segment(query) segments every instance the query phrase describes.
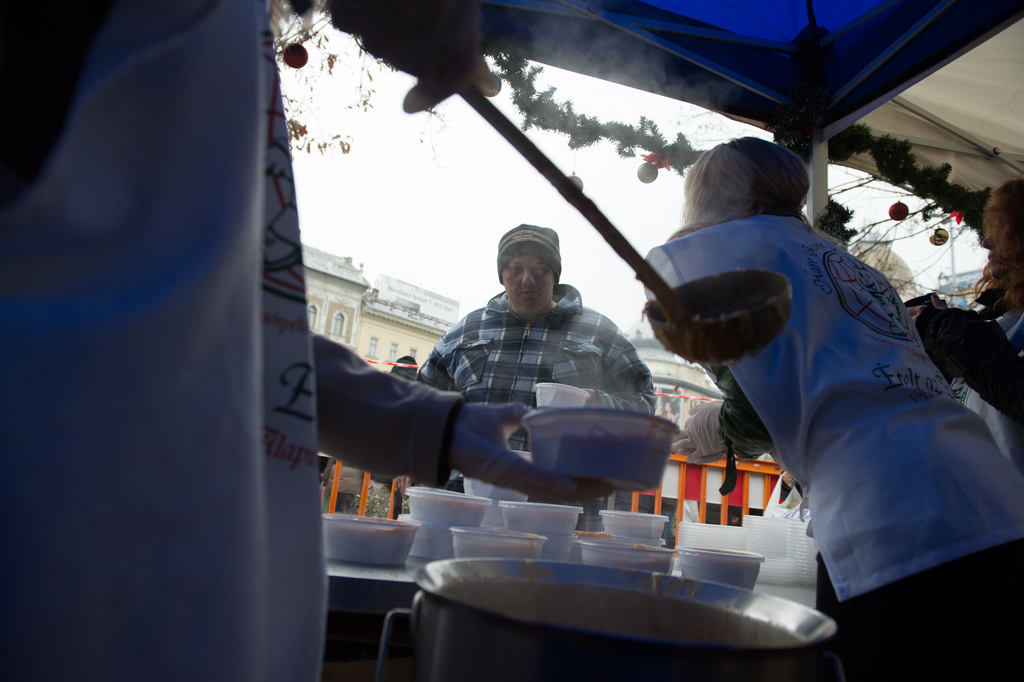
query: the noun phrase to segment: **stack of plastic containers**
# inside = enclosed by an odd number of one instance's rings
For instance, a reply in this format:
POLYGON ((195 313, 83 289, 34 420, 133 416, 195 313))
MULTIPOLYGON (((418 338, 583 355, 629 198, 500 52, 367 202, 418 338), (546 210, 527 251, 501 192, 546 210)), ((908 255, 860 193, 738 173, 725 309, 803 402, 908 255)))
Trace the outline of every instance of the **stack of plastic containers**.
POLYGON ((428 559, 445 559, 454 557, 452 527, 479 527, 490 503, 489 498, 424 487, 410 487, 406 492, 409 498, 410 514, 400 515, 399 520, 419 522, 419 528, 408 555, 428 559))
POLYGON ((712 549, 746 551, 748 549, 747 542, 747 528, 743 526, 727 526, 688 522, 679 524, 679 538, 676 545, 705 549, 712 549))
POLYGON ((744 526, 748 528, 748 548, 765 556, 766 560, 757 579, 761 582, 782 585, 814 585, 816 578, 815 547, 813 539, 806 536, 807 524, 801 520, 752 516, 744 516, 744 526))
POLYGON ((546 538, 542 548, 541 560, 568 561, 575 541, 574 531, 580 515, 583 511, 583 507, 552 504, 510 501, 499 501, 499 505, 503 514, 505 529, 540 535, 546 538))
POLYGON ((661 515, 611 510, 601 510, 600 514, 605 532, 611 536, 605 540, 580 540, 582 563, 667 573, 671 571, 674 558, 674 550, 664 549, 665 542, 661 535, 669 518, 661 515))
POLYGON ((807 530, 808 524, 802 521, 794 519, 789 519, 787 553, 796 563, 796 569, 797 583, 803 585, 816 585, 817 577, 816 545, 813 538, 807 536, 807 530))

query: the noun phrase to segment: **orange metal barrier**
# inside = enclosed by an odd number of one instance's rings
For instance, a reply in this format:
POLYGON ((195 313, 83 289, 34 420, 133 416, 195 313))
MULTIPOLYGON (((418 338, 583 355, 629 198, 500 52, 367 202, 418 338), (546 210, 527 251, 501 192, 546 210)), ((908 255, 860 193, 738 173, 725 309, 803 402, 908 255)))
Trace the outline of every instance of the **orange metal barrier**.
MULTIPOLYGON (((783 471, 778 464, 770 460, 752 461, 737 461, 737 485, 735 490, 723 499, 719 513, 719 524, 727 525, 729 506, 741 507, 743 516, 749 515, 751 473, 763 474, 763 499, 767 503, 776 481, 783 471)), ((668 461, 679 464, 675 537, 679 537, 678 526, 681 522, 682 502, 688 500, 697 501, 699 505, 699 522, 705 523, 707 514, 707 484, 708 468, 725 469, 725 461, 702 465, 687 464, 682 456, 672 453, 668 461)), ((336 460, 332 479, 328 512, 334 514, 341 473, 342 463, 336 460)), ((365 516, 371 473, 364 472, 358 515, 365 516)), ((662 507, 662 494, 660 486, 654 493, 654 514, 660 514, 662 507)), ((388 507, 388 517, 393 518, 395 482, 392 478, 388 507)), ((638 511, 640 492, 633 492, 631 510, 638 511)))
MULTIPOLYGON (((750 513, 750 492, 751 474, 755 473, 763 475, 762 485, 763 489, 762 499, 767 503, 775 486, 775 482, 782 472, 781 466, 770 460, 737 461, 737 485, 734 491, 722 499, 719 514, 719 523, 726 526, 728 519, 729 506, 741 507, 743 517, 750 513)), ((703 465, 687 464, 682 456, 672 453, 669 460, 679 464, 675 537, 679 537, 678 526, 681 522, 681 503, 686 500, 697 501, 699 505, 699 522, 707 523, 707 485, 708 469, 712 467, 725 470, 725 461, 703 465)), ((653 491, 654 499, 654 514, 660 514, 662 507, 662 496, 661 487, 653 491)), ((632 495, 631 511, 635 512, 639 510, 640 492, 634 491, 632 495)))
MULTIPOLYGON (((335 513, 339 483, 343 466, 342 462, 338 460, 334 460, 334 467, 330 491, 330 497, 327 509, 328 513, 335 513)), ((365 517, 368 498, 368 494, 371 478, 370 472, 364 472, 361 488, 359 509, 357 514, 365 517)), ((394 511, 394 499, 396 484, 395 479, 392 479, 391 483, 387 515, 388 518, 395 518, 394 511)))

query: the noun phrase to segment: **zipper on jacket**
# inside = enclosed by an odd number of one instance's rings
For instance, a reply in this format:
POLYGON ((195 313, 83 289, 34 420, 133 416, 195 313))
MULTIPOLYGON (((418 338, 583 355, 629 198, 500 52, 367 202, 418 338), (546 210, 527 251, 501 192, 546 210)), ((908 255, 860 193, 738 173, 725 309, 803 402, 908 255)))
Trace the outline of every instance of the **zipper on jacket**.
POLYGON ((514 374, 510 386, 507 402, 512 402, 520 373, 525 353, 525 347, 530 335, 531 329, 531 323, 526 323, 514 374))

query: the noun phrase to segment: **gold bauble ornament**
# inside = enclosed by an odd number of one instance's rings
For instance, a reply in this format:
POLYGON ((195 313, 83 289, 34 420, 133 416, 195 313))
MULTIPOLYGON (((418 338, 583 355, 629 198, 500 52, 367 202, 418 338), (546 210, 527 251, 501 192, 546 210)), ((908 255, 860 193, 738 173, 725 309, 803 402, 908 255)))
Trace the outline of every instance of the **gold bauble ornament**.
POLYGON ((936 246, 941 246, 947 243, 949 239, 949 235, 948 231, 941 227, 937 227, 929 238, 930 243, 936 246))

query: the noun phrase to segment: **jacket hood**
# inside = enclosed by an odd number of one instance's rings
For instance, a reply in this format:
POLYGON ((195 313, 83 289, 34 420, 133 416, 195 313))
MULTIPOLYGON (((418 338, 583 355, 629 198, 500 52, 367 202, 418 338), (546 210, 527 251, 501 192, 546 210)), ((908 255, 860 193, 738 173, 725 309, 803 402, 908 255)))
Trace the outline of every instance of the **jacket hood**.
MULTIPOLYGON (((582 313, 583 309, 581 294, 575 287, 567 284, 556 284, 553 290, 553 299, 556 303, 555 307, 539 316, 538 320, 546 315, 578 315, 582 313)), ((503 315, 517 315, 510 306, 506 293, 503 291, 489 300, 485 310, 489 313, 503 315)))

